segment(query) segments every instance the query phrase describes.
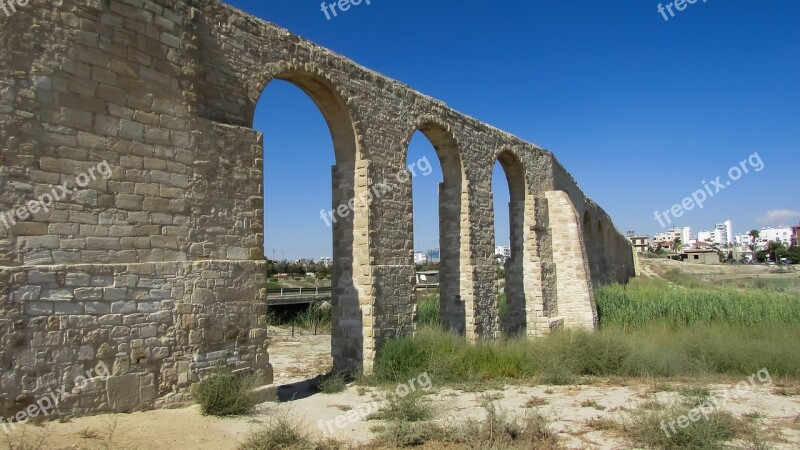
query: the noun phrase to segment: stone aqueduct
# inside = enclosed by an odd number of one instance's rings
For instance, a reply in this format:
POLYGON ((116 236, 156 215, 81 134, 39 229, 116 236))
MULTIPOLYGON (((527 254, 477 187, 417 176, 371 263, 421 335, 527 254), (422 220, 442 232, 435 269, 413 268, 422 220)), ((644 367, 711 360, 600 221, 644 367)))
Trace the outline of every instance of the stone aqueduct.
POLYGON ((411 183, 398 183, 394 175, 405 168, 409 139, 418 129, 432 142, 442 166, 444 182, 440 185, 440 222, 442 318, 445 325, 471 339, 493 338, 501 332, 538 336, 560 327, 594 327, 598 323, 592 285, 625 280, 633 274, 633 253, 606 213, 588 198, 550 152, 459 113, 437 101, 273 25, 212 0, 32 0, 10 17, 0 16, 0 162, 0 210, 14 211, 64 182, 74 187, 77 175, 105 160, 113 170, 109 179, 99 179, 50 206, 0 228, 0 337, 2 341, 2 410, 18 410, 52 387, 64 385, 74 393, 65 407, 77 412, 126 411, 184 400, 189 385, 218 362, 260 375, 266 386, 273 381, 267 346, 262 212, 263 198, 262 136, 252 129, 256 101, 271 79, 287 80, 302 89, 318 105, 330 129, 337 161, 332 170, 333 208, 390 179, 394 187, 333 226, 334 278, 332 354, 337 368, 370 370, 377 350, 386 339, 413 334, 415 315, 411 183), (507 266, 508 319, 498 317, 493 257, 494 231, 491 173, 498 159, 509 181, 512 256, 507 266), (76 377, 103 361, 112 372, 112 377, 76 387, 76 377))

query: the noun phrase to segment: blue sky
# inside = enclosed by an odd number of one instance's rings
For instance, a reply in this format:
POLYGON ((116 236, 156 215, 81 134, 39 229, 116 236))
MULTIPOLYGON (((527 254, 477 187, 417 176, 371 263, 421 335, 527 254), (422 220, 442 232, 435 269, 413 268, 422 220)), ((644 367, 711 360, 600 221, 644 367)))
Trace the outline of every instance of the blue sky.
MULTIPOLYGON (((736 231, 800 222, 798 177, 800 146, 800 2, 793 0, 761 2, 741 0, 700 0, 665 22, 654 1, 599 2, 590 0, 485 2, 400 0, 372 0, 327 21, 318 0, 235 0, 228 3, 289 30, 442 101, 460 111, 551 150, 577 180, 584 191, 610 213, 618 229, 650 234, 663 230, 654 217, 654 210, 666 210, 702 187, 702 180, 727 179, 728 169, 758 151, 765 169, 747 174, 674 222, 701 231, 730 217, 736 231)), ((258 106, 255 127, 265 133, 266 249, 268 256, 315 257, 330 254, 330 234, 318 211, 330 208, 330 169, 334 158, 326 124, 312 102, 293 86, 276 82, 268 86, 258 106), (303 155, 303 167, 293 165, 298 154, 303 155)), ((435 198, 441 175, 433 150, 423 137, 413 140, 408 162, 427 156, 436 166, 432 176, 415 178, 415 244, 421 248, 436 246, 438 220, 435 198)), ((503 175, 496 172, 494 180, 499 245, 508 242, 507 189, 503 175)))

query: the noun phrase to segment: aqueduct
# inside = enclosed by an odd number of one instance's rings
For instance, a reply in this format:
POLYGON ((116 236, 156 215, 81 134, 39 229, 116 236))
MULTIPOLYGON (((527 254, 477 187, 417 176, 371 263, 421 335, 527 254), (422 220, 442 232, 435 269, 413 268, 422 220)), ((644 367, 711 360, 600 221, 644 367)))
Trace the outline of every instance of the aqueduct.
POLYGON ((189 385, 218 362, 258 374, 267 386, 273 381, 267 346, 262 210, 263 200, 262 136, 252 129, 255 104, 270 80, 287 80, 302 89, 319 107, 330 129, 337 161, 332 170, 332 205, 334 209, 381 183, 393 183, 391 191, 359 206, 333 226, 334 278, 332 351, 337 368, 369 371, 382 341, 414 333, 415 314, 411 182, 398 182, 412 134, 420 130, 433 144, 444 172, 440 192, 441 299, 443 325, 472 339, 490 339, 504 332, 538 337, 558 328, 597 327, 593 285, 626 280, 633 272, 633 253, 606 213, 588 198, 550 152, 459 113, 439 102, 273 25, 213 0, 32 0, 10 17, 0 16, 0 134, 2 138, 0 208, 14 222, 0 228, 0 332, 3 368, 0 383, 4 410, 18 410, 51 387, 64 385, 74 393, 66 407, 76 412, 125 411, 183 401, 189 385), (500 161, 510 185, 511 257, 507 263, 507 292, 510 314, 499 318, 495 283, 492 166, 500 161), (45 208, 23 209, 56 185, 75 186, 76 175, 104 161, 112 168, 109 179, 97 179, 45 208), (84 389, 74 385, 75 377, 103 361, 113 374, 84 389))

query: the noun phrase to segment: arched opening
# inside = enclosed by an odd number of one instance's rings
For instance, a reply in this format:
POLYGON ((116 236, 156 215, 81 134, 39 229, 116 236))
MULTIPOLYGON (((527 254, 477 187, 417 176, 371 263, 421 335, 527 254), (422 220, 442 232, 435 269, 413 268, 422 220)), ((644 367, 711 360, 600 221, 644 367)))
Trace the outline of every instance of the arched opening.
POLYGON ((462 297, 462 255, 467 253, 468 240, 462 229, 462 214, 466 212, 462 192, 464 183, 462 166, 457 144, 452 135, 440 125, 428 122, 419 126, 409 142, 406 164, 412 175, 413 218, 413 232, 415 255, 415 265, 420 269, 427 269, 417 275, 418 322, 430 323, 432 297, 424 292, 425 286, 430 287, 430 279, 422 280, 435 275, 438 289, 439 322, 443 328, 464 335, 466 328, 466 299, 462 297), (427 259, 427 264, 417 265, 423 259, 427 259))
POLYGON ((492 184, 495 224, 495 250, 498 273, 498 305, 501 317, 502 330, 507 335, 525 334, 527 326, 527 310, 524 281, 524 239, 525 185, 524 169, 517 156, 508 151, 503 151, 498 156, 493 168, 492 184))
MULTIPOLYGON (((358 239, 361 234, 354 226, 366 213, 366 204, 353 200, 359 198, 355 180, 357 168, 358 151, 353 122, 343 100, 328 82, 312 74, 292 71, 276 76, 265 86, 253 111, 253 128, 262 132, 264 180, 264 249, 267 260, 294 260, 296 265, 317 269, 325 279, 316 279, 311 286, 306 276, 289 275, 291 282, 282 287, 277 276, 271 276, 268 281, 267 318, 275 320, 276 303, 294 303, 323 302, 327 296, 329 306, 319 303, 324 311, 317 311, 316 317, 330 315, 330 344, 333 369, 339 371, 358 372, 364 363, 365 350, 364 334, 361 301, 368 301, 359 288, 363 283, 353 271, 366 244, 358 239), (303 294, 300 284, 309 289, 303 294)), ((275 361, 281 361, 279 350, 273 345, 270 350, 276 375, 286 368, 277 367, 275 361)))

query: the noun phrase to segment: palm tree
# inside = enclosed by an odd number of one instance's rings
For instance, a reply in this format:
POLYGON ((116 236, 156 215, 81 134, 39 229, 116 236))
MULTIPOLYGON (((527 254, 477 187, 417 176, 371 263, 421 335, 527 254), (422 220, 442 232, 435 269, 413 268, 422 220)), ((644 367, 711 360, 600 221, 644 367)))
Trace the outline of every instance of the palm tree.
POLYGON ((778 241, 769 241, 767 249, 770 255, 777 264, 779 261, 779 256, 785 253, 786 249, 782 242, 778 241))
POLYGON ((674 253, 678 253, 678 251, 681 247, 682 243, 682 239, 680 237, 676 237, 673 241, 672 243, 673 245, 673 251, 674 253))
POLYGON ((752 242, 750 246, 751 251, 755 254, 755 245, 761 233, 757 230, 753 229, 748 233, 751 237, 752 238, 752 242))

